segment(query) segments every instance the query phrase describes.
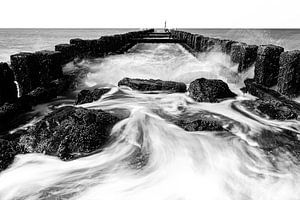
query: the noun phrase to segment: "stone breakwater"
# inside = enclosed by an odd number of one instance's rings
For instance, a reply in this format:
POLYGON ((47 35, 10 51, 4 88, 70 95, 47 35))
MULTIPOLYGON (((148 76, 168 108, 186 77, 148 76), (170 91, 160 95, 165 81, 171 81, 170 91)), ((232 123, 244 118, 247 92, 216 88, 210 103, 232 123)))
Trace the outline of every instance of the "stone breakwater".
MULTIPOLYGON (((69 85, 68 78, 63 73, 62 69, 64 65, 76 59, 101 57, 110 54, 115 54, 122 53, 136 44, 135 39, 142 38, 149 33, 155 32, 153 28, 146 30, 138 31, 108 36, 102 36, 100 39, 86 40, 78 38, 71 39, 69 44, 59 44, 55 46, 55 51, 44 50, 35 52, 21 52, 10 56, 11 64, 0 62, 0 121, 2 122, 9 118, 7 114, 14 115, 13 113, 20 113, 21 110, 27 110, 33 105, 44 102, 59 95, 69 85)), ((1 122, 0 131, 3 125, 1 122)))
POLYGON ((245 43, 226 39, 212 38, 197 34, 176 30, 170 30, 171 37, 182 41, 192 49, 197 52, 208 52, 214 49, 229 55, 232 61, 238 65, 238 72, 242 72, 246 70, 254 64, 255 70, 254 80, 256 84, 260 84, 265 87, 272 87, 276 86, 278 92, 289 97, 294 97, 300 94, 300 50, 284 51, 284 47, 276 46, 271 44, 263 45, 249 45, 245 43))

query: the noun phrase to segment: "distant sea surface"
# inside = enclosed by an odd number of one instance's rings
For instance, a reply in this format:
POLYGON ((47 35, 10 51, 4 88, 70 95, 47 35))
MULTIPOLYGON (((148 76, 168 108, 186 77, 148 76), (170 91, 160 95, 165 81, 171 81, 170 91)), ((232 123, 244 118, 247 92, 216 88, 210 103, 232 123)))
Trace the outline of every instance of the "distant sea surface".
MULTIPOLYGON (((138 30, 139 29, 0 29, 0 62, 9 62, 10 55, 23 51, 28 52, 33 52, 39 50, 54 50, 54 45, 62 43, 69 43, 69 40, 73 38, 92 39, 99 38, 104 35, 109 35, 138 30)), ((300 29, 179 29, 194 33, 201 34, 206 36, 222 38, 223 39, 230 39, 245 42, 249 44, 273 44, 282 46, 287 50, 300 49, 300 29)))

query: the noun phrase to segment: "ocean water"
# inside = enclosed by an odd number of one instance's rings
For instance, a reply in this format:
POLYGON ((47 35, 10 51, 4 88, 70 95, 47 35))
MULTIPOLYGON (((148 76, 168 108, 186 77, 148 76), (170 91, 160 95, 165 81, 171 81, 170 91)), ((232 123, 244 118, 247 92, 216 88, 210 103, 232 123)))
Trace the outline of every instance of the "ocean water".
MULTIPOLYGON (((299 138, 300 134, 300 122, 296 120, 277 121, 257 114, 243 104, 243 100, 252 100, 256 98, 240 91, 244 79, 253 76, 253 67, 243 74, 237 74, 237 66, 231 62, 229 56, 219 52, 200 53, 198 57, 194 57, 178 44, 137 44, 125 54, 111 55, 104 58, 84 60, 79 63, 70 63, 63 68, 73 69, 88 68, 88 75, 82 79, 84 88, 95 87, 111 87, 110 91, 94 102, 80 105, 68 104, 73 106, 109 111, 130 113, 129 117, 117 123, 111 131, 112 141, 100 152, 95 152, 88 156, 67 162, 54 157, 35 153, 17 156, 13 164, 0 174, 0 200, 97 200, 101 199, 112 200, 200 200, 300 200, 300 163, 290 150, 289 145, 276 148, 272 151, 265 151, 259 138, 264 133, 281 135, 290 134, 286 141, 294 134, 299 138), (137 78, 151 78, 184 82, 188 84, 196 78, 214 78, 223 80, 237 96, 218 103, 199 103, 190 98, 187 93, 171 93, 160 91, 151 93, 136 91, 124 86, 118 87, 118 81, 124 77, 137 78), (200 113, 205 113, 215 119, 221 119, 223 128, 227 131, 186 131, 175 125, 171 119, 181 119, 192 117, 200 113)), ((40 106, 49 107, 47 113, 53 106, 66 106, 55 103, 40 106)), ((25 125, 29 126, 36 123, 35 119, 25 125)))

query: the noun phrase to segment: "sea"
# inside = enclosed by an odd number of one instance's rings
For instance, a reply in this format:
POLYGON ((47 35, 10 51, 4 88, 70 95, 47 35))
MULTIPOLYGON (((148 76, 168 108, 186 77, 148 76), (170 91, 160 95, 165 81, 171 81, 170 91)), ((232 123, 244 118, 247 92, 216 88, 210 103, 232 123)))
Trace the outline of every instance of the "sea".
MULTIPOLYGON (((300 120, 293 119, 282 121, 273 119, 254 110, 245 103, 253 101, 257 98, 241 91, 245 79, 253 77, 253 66, 243 73, 237 73, 237 65, 231 61, 229 56, 217 51, 213 51, 193 56, 179 44, 158 44, 140 43, 131 48, 125 54, 109 55, 103 58, 87 59, 80 62, 71 62, 64 66, 64 73, 74 70, 87 69, 87 75, 81 78, 82 84, 80 89, 107 87, 112 88, 99 99, 90 103, 75 105, 75 99, 67 97, 55 99, 37 106, 27 115, 31 117, 17 128, 27 130, 56 108, 61 108, 67 105, 89 109, 99 109, 109 112, 118 112, 128 117, 115 124, 110 133, 111 140, 101 151, 91 152, 83 157, 69 161, 63 161, 56 157, 39 153, 19 154, 8 168, 0 173, 0 200, 7 200, 175 200, 300 200, 300 160, 293 150, 293 146, 300 137, 300 120), (118 86, 118 82, 125 77, 133 78, 156 79, 184 82, 187 86, 194 80, 200 78, 223 80, 237 96, 216 103, 196 102, 186 93, 172 93, 164 91, 145 92, 134 90, 125 86, 118 86), (188 131, 177 126, 171 119, 193 119, 200 114, 204 114, 215 120, 220 120, 224 131, 188 131)), ((44 49, 52 49, 55 44, 68 42, 72 38, 98 38, 102 35, 126 32, 130 29, 2 29, 0 34, 1 42, 0 54, 3 61, 9 61, 9 55, 21 51, 34 51, 44 49)), ((283 46, 287 50, 300 49, 300 30, 185 29, 188 31, 214 37, 227 38, 255 44, 275 44, 283 46)), ((9 132, 13 135, 16 129, 9 132)))

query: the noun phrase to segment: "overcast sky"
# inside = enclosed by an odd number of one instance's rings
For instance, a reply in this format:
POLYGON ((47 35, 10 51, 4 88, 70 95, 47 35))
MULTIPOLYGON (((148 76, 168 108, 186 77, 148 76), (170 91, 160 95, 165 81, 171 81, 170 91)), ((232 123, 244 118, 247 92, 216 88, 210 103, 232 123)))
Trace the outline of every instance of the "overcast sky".
POLYGON ((119 0, 1 0, 0 23, 0 27, 5 28, 11 27, 18 28, 32 27, 39 28, 127 28, 163 27, 164 21, 167 20, 168 27, 193 28, 296 28, 300 28, 300 5, 299 0, 204 0, 119 0))

